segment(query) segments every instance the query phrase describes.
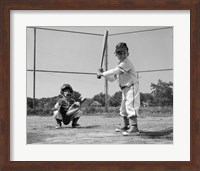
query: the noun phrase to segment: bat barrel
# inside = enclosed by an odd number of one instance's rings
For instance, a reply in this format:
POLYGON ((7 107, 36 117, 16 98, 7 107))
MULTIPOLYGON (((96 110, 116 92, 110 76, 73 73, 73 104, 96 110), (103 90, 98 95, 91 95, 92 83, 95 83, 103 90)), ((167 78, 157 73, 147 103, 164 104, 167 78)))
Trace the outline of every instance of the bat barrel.
POLYGON ((105 54, 106 47, 108 35, 108 31, 106 30, 104 34, 103 42, 102 51, 101 61, 100 68, 102 68, 103 64, 103 62, 105 54))

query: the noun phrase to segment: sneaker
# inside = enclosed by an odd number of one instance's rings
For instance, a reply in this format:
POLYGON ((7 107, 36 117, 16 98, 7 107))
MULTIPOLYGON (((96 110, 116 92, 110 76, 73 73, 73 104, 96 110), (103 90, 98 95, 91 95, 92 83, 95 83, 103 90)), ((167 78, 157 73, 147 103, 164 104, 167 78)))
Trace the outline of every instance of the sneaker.
POLYGON ((81 126, 77 123, 80 117, 76 117, 78 118, 73 119, 72 124, 72 128, 75 128, 81 126))
POLYGON ((56 129, 60 129, 62 125, 61 120, 60 119, 56 119, 57 124, 55 128, 56 129))
POLYGON ((63 126, 60 125, 56 125, 55 129, 59 129, 63 126))
POLYGON ((118 132, 125 131, 129 129, 129 125, 127 125, 121 128, 116 128, 116 130, 114 131, 118 132))
POLYGON ((137 126, 130 126, 130 127, 127 131, 123 132, 124 137, 125 136, 132 135, 139 135, 140 133, 137 126))
POLYGON ((80 125, 78 124, 72 124, 72 128, 80 127, 80 125))

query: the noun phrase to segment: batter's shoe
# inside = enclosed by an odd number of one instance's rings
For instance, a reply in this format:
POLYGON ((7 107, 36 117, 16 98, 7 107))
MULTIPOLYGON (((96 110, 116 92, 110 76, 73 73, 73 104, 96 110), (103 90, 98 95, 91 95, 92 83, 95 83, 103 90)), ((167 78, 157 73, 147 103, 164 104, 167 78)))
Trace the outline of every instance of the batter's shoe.
POLYGON ((129 129, 129 125, 127 125, 121 128, 116 128, 115 132, 116 130, 116 132, 127 131, 129 129))
POLYGON ((137 126, 130 126, 130 127, 127 131, 123 132, 123 135, 125 136, 132 135, 136 135, 134 136, 140 135, 140 133, 137 126))

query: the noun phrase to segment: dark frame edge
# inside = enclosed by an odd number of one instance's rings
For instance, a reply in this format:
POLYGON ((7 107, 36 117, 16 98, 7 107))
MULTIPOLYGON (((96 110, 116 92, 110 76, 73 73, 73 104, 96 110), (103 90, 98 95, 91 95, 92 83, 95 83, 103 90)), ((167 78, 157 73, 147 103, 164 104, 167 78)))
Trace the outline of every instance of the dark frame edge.
MULTIPOLYGON (((1 29, 0 36, 0 50, 3 46, 3 37, 2 39, 3 34, 2 29, 3 29, 2 22, 1 22, 3 18, 2 11, 2 2, 0 2, 0 31, 1 29)), ((0 118, 0 136, 1 134, 0 139, 0 151, 2 151, 3 145, 3 135, 2 137, 3 133, 2 126, 3 119, 3 115, 1 113, 0 118)), ((3 61, 2 59, 3 53, 1 49, 0 52, 0 78, 1 78, 3 70, 2 65, 3 61)), ((3 111, 3 95, 1 95, 0 98, 0 111, 3 111)), ((3 153, 1 153, 0 156, 0 170, 4 169, 3 168, 3 161, 2 157, 3 153)), ((3 79, 0 79, 0 94, 4 93, 3 92, 3 79)))
POLYGON ((200 103, 199 98, 196 94, 196 90, 200 93, 200 82, 199 78, 196 82, 196 79, 200 74, 200 22, 198 22, 200 19, 200 2, 195 0, 195 3, 183 7, 183 9, 190 8, 191 12, 191 30, 195 33, 197 33, 197 36, 193 36, 191 31, 191 55, 195 56, 195 60, 191 60, 191 80, 193 84, 191 84, 191 119, 190 123, 191 127, 191 147, 190 145, 191 153, 191 162, 102 162, 99 161, 91 162, 90 161, 84 162, 79 161, 75 162, 31 162, 10 162, 10 124, 6 124, 10 122, 10 53, 10 21, 10 11, 13 7, 10 2, 8 5, 6 3, 0 2, 0 46, 2 50, 0 50, 0 75, 1 79, 0 90, 1 97, 0 98, 0 108, 3 114, 0 115, 1 120, 0 131, 1 135, 0 146, 1 151, 0 160, 0 170, 4 171, 9 170, 19 170, 23 171, 28 170, 46 170, 50 171, 57 170, 111 170, 115 171, 126 170, 131 170, 131 168, 135 170, 145 170, 148 168, 152 170, 169 170, 173 169, 178 168, 177 170, 187 170, 196 171, 200 170, 200 149, 199 145, 200 139, 200 117, 199 119, 200 103))
POLYGON ((196 82, 196 78, 199 78, 200 75, 200 21, 200 2, 199 0, 195 7, 191 10, 190 37, 190 50, 191 48, 190 54, 192 58, 191 57, 190 66, 190 71, 192 71, 190 74, 190 103, 190 153, 191 165, 190 170, 192 170, 196 171, 200 170, 200 114, 200 97, 198 96, 200 93, 200 78, 196 82), (195 35, 196 32, 196 37, 195 35))
POLYGON ((0 72, 1 80, 1 85, 0 89, 1 93, 1 123, 0 127, 1 133, 1 140, 0 144, 1 150, 1 157, 0 155, 1 161, 1 169, 4 170, 9 170, 10 154, 10 29, 9 31, 10 25, 9 18, 10 14, 6 9, 5 11, 6 7, 4 1, 1 1, 0 16, 0 21, 1 28, 0 26, 1 32, 0 36, 1 48, 1 52, 0 56, 1 60, 1 74, 0 72), (5 19, 7 18, 8 20, 5 19))

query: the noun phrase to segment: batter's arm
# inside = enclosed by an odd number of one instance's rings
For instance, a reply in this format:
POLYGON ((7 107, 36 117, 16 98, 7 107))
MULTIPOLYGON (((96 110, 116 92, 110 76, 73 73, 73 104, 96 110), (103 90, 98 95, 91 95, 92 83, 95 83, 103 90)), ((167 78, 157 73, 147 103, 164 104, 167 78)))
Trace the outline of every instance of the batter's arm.
POLYGON ((112 76, 104 76, 105 78, 106 79, 111 82, 113 82, 117 79, 116 75, 112 76))
POLYGON ((112 82, 116 80, 117 79, 116 75, 120 74, 122 71, 118 68, 120 67, 115 67, 117 68, 111 69, 102 73, 101 72, 101 76, 105 77, 107 80, 112 82))

